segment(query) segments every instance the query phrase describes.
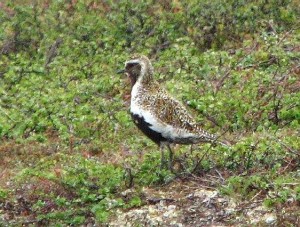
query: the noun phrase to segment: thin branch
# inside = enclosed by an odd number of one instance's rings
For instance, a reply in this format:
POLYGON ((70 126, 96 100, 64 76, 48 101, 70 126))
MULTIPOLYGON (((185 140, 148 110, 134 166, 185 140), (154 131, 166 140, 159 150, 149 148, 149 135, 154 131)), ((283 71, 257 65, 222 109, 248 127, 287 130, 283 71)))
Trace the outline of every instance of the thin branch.
POLYGON ((276 137, 272 137, 272 139, 279 143, 280 145, 286 148, 289 152, 294 154, 300 157, 300 151, 295 150, 288 146, 277 138, 276 137))
MULTIPOLYGON (((215 140, 211 143, 209 147, 204 153, 200 159, 199 159, 191 172, 192 173, 194 173, 196 171, 200 164, 203 160, 208 154, 209 152, 216 142, 218 142, 218 139, 226 133, 228 133, 226 132, 230 129, 227 130, 222 133, 222 134, 215 138, 215 140)), ((225 145, 224 143, 223 145, 225 145)))

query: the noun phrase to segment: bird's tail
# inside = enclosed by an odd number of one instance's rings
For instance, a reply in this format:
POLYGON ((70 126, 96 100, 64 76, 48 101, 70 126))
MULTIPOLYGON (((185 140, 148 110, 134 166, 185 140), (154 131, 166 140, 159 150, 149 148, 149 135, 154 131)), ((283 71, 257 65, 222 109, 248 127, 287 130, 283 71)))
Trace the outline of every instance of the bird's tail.
POLYGON ((220 136, 213 135, 213 136, 210 141, 213 145, 215 145, 219 144, 225 147, 231 147, 231 143, 229 141, 225 140, 219 140, 220 138, 220 136))
POLYGON ((208 142, 212 144, 212 145, 216 145, 219 144, 226 147, 230 147, 231 145, 231 143, 229 141, 225 140, 219 140, 220 138, 223 134, 218 136, 214 134, 211 134, 207 132, 202 131, 201 137, 200 137, 203 142, 208 142))
POLYGON ((231 143, 225 140, 221 141, 217 141, 215 142, 225 147, 231 147, 231 143))

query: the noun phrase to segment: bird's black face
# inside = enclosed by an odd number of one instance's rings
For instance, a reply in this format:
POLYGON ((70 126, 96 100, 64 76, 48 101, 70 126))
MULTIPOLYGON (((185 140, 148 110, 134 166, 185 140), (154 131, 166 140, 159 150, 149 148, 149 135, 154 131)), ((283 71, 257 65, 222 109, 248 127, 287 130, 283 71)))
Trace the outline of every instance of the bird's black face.
POLYGON ((135 84, 138 78, 141 74, 141 66, 139 62, 130 62, 130 61, 126 64, 125 68, 125 72, 128 76, 130 79, 132 86, 135 84))
POLYGON ((145 83, 151 81, 153 73, 153 68, 150 61, 146 56, 140 55, 135 55, 129 60, 125 62, 125 69, 117 72, 120 73, 125 73, 129 78, 131 82, 132 88, 136 83, 138 81, 145 83))

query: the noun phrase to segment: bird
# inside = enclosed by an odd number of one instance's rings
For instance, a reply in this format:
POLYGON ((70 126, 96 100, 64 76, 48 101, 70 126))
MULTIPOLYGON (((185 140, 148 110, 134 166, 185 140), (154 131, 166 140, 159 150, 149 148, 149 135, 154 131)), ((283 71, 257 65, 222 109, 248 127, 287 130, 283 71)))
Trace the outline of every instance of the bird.
POLYGON ((125 69, 119 71, 119 73, 125 73, 130 80, 131 84, 130 113, 134 124, 149 138, 158 145, 161 151, 161 166, 164 166, 164 148, 167 147, 169 151, 169 169, 172 169, 173 152, 170 146, 172 144, 218 143, 227 146, 225 142, 217 141, 218 137, 204 130, 191 114, 187 110, 184 105, 169 94, 154 78, 154 69, 149 58, 144 55, 135 54, 130 59, 125 62, 125 69))

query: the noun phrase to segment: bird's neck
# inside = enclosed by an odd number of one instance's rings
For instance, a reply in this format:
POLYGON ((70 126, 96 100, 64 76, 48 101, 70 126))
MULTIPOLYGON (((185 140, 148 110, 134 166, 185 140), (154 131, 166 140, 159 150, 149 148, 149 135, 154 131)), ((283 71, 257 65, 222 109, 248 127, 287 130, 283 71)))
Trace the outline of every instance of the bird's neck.
POLYGON ((152 82, 153 80, 153 70, 150 69, 152 68, 146 68, 148 69, 142 68, 141 70, 141 74, 137 81, 140 81, 140 83, 147 85, 147 84, 152 82))
POLYGON ((134 77, 130 78, 131 84, 131 88, 134 89, 132 88, 136 86, 140 87, 143 86, 141 87, 146 87, 150 85, 154 82, 153 80, 153 76, 150 74, 147 74, 143 75, 137 78, 138 77, 134 77))

